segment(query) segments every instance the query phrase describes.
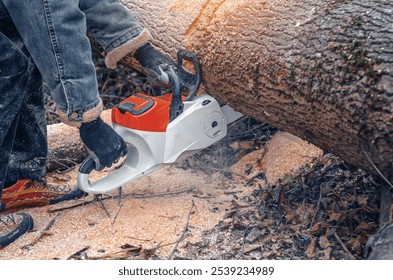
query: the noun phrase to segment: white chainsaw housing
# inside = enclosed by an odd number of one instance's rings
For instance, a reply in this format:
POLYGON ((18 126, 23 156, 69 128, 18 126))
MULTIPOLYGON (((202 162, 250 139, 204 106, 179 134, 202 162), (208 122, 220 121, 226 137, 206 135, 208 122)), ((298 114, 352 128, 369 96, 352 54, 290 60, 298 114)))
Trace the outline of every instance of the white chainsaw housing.
POLYGON ((114 123, 113 126, 115 131, 123 138, 127 145, 128 149, 127 157, 124 165, 96 182, 89 183, 89 174, 78 173, 77 179, 79 188, 86 192, 96 194, 101 194, 113 190, 133 181, 157 169, 163 164, 175 162, 182 154, 188 151, 200 150, 208 147, 226 136, 227 132, 227 120, 217 101, 212 97, 208 95, 202 95, 194 98, 192 101, 185 101, 183 111, 176 119, 169 123, 165 132, 154 132, 131 129, 114 123))

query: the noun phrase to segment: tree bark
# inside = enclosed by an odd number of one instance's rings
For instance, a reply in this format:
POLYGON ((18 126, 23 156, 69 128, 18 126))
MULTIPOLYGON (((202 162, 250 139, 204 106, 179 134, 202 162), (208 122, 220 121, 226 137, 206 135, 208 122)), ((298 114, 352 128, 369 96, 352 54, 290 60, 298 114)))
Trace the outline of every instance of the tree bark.
MULTIPOLYGON (((289 1, 275 0, 197 0, 193 1, 167 0, 156 1, 148 0, 122 0, 123 4, 130 9, 144 27, 148 28, 153 35, 155 47, 174 58, 178 48, 188 48, 199 56, 203 65, 205 91, 225 103, 247 115, 298 136, 333 154, 337 155, 356 166, 368 171, 374 172, 370 159, 389 180, 393 180, 393 9, 393 1, 362 0, 348 1, 318 0, 289 1)), ((130 55, 122 62, 138 68, 130 55)))
MULTIPOLYGON (((365 153, 388 179, 393 180, 393 2, 380 0, 349 0, 345 1, 321 0, 286 1, 278 0, 197 0, 191 1, 169 0, 154 1, 150 0, 122 0, 123 4, 130 9, 137 18, 153 35, 156 47, 173 58, 180 47, 190 49, 199 56, 203 64, 205 90, 220 101, 229 105, 247 115, 298 136, 326 150, 367 171, 375 172, 365 153)), ((125 63, 134 65, 132 58, 126 57, 125 63)))
MULTIPOLYGON (((48 136, 48 154, 47 167, 46 165, 47 172, 52 172, 61 169, 63 170, 76 165, 80 163, 88 156, 88 152, 84 147, 79 135, 79 129, 70 126, 63 123, 59 123, 57 124, 53 124, 48 126, 47 134, 48 136)), ((100 115, 103 121, 111 125, 111 114, 110 110, 106 110, 100 115)))

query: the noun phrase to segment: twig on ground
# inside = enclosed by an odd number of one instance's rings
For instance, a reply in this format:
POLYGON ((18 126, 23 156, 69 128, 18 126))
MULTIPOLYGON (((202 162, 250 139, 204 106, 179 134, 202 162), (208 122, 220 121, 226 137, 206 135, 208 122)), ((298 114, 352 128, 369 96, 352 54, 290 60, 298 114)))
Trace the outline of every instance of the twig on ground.
POLYGON ((22 249, 28 249, 33 246, 45 236, 47 235, 51 235, 48 231, 53 225, 55 221, 60 214, 61 213, 57 213, 49 222, 44 228, 41 232, 39 236, 30 243, 26 245, 23 246, 22 249))
POLYGON ((121 203, 122 193, 122 188, 121 186, 118 190, 118 205, 122 204, 121 203))
POLYGON ((322 198, 322 192, 323 194, 322 188, 323 187, 319 186, 320 190, 320 192, 318 200, 315 211, 314 210, 314 214, 310 223, 309 227, 308 227, 309 229, 312 228, 313 225, 317 214, 319 210, 320 205, 322 198))
POLYGON ((343 249, 351 260, 356 260, 355 258, 345 245, 339 236, 338 236, 336 232, 334 232, 334 236, 338 242, 339 242, 343 249))
POLYGON ((40 157, 39 160, 45 160, 54 162, 62 166, 67 169, 63 170, 60 170, 61 167, 57 168, 57 169, 52 171, 52 172, 65 173, 69 172, 70 171, 76 167, 79 163, 76 162, 68 158, 68 157, 60 159, 61 158, 48 157, 42 158, 44 157, 40 157), (73 165, 69 166, 69 165, 65 164, 68 163, 73 165), (65 162, 66 162, 66 163, 62 163, 65 162))
POLYGON ((192 204, 191 206, 188 214, 186 223, 184 227, 178 240, 174 243, 175 245, 172 250, 168 258, 170 260, 172 259, 173 255, 177 248, 180 242, 183 240, 186 233, 188 229, 190 218, 192 214, 194 209, 196 209, 196 206, 194 200, 192 200, 192 204))
POLYGON ((110 217, 111 219, 111 216, 109 212, 103 202, 103 199, 101 197, 97 196, 94 198, 96 198, 95 200, 99 202, 101 206, 101 207, 105 212, 109 219, 110 217))
POLYGON ((90 259, 99 260, 103 260, 108 259, 117 260, 126 259, 132 256, 133 253, 138 253, 142 250, 142 246, 130 246, 128 247, 118 251, 109 253, 99 256, 93 256, 88 258, 90 259))
MULTIPOLYGON (((129 197, 137 199, 142 199, 155 197, 164 196, 178 195, 179 194, 192 192, 192 191, 196 188, 193 187, 189 188, 173 192, 166 192, 153 194, 149 195, 137 194, 132 194, 122 195, 121 199, 122 198, 129 198, 129 197)), ((88 205, 97 201, 93 199, 89 201, 85 201, 81 203, 69 206, 59 208, 51 209, 48 210, 49 213, 57 212, 75 208, 82 206, 88 205)), ((107 197, 101 198, 101 200, 113 199, 117 199, 120 197, 118 196, 109 196, 107 197)))
POLYGON ((117 212, 112 223, 112 225, 114 225, 119 214, 123 206, 123 204, 121 204, 118 211, 117 212))
POLYGON ((388 184, 392 191, 393 189, 393 185, 382 173, 373 162, 369 156, 364 149, 363 145, 361 145, 361 147, 362 151, 366 158, 372 166, 374 169, 384 181, 388 184))
POLYGON ((392 213, 393 199, 391 191, 389 187, 385 184, 384 183, 381 187, 380 201, 379 222, 379 228, 381 229, 387 224, 391 223, 392 217, 392 213))
POLYGON ((58 212, 71 209, 76 208, 78 207, 87 205, 93 202, 96 202, 93 200, 89 201, 85 201, 74 205, 58 208, 52 209, 48 209, 48 212, 51 213, 58 212))
POLYGON ((141 241, 149 242, 153 240, 151 239, 142 239, 130 236, 125 236, 128 238, 136 240, 141 241))
POLYGON ((91 247, 89 246, 87 246, 85 247, 80 250, 79 250, 68 257, 67 260, 75 259, 76 258, 80 257, 81 254, 86 251, 91 247))
POLYGON ((184 193, 192 192, 195 188, 194 186, 186 189, 185 189, 173 192, 166 192, 153 194, 149 195, 137 194, 131 194, 123 196, 123 198, 130 197, 139 199, 156 197, 161 196, 165 196, 176 195, 184 193))

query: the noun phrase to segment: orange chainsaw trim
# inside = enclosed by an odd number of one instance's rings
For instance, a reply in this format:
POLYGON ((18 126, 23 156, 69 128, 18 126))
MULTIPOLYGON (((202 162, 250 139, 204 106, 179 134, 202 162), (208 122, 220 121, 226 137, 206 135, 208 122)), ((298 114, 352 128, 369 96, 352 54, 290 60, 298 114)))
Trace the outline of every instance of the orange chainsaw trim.
POLYGON ((153 132, 165 132, 169 123, 169 117, 170 105, 172 97, 172 94, 166 94, 161 96, 155 97, 149 96, 145 94, 139 93, 137 95, 133 95, 127 98, 120 103, 120 105, 128 102, 134 104, 133 110, 137 111, 142 109, 148 105, 149 101, 145 99, 153 100, 154 103, 152 107, 145 112, 139 115, 132 114, 132 113, 127 111, 123 113, 116 107, 112 109, 112 122, 119 125, 132 129, 153 132))

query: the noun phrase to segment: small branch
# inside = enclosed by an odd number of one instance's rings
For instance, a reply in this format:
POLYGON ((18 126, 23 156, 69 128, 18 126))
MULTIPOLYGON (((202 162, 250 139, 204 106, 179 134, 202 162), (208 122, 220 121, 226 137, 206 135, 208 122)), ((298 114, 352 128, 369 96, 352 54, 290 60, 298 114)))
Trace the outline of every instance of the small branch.
POLYGON ((382 229, 385 225, 390 223, 392 219, 392 213, 391 213, 393 202, 391 191, 389 187, 385 184, 382 184, 381 188, 380 199, 379 228, 382 229))
MULTIPOLYGON (((129 197, 137 199, 142 199, 155 197, 164 196, 178 195, 179 194, 192 192, 192 191, 196 188, 193 187, 189 188, 173 192, 158 193, 149 195, 137 194, 132 194, 122 195, 121 198, 129 198, 129 197)), ((49 213, 57 212, 75 208, 82 206, 88 205, 94 202, 97 202, 94 199, 89 201, 85 201, 81 203, 69 206, 59 208, 51 209, 48 210, 49 213)), ((113 199, 117 199, 120 197, 118 196, 109 196, 107 197, 101 198, 101 200, 113 199)))
POLYGON ((101 207, 105 212, 109 219, 110 217, 111 219, 111 216, 105 205, 104 206, 103 199, 101 198, 102 197, 96 196, 96 201, 98 201, 100 203, 101 207))
POLYGON ((74 205, 58 208, 52 209, 48 209, 49 214, 50 213, 53 213, 62 211, 71 209, 76 208, 78 207, 87 205, 93 202, 96 202, 93 200, 89 201, 85 201, 74 205))
POLYGON ((188 229, 190 218, 193 212, 194 207, 196 210, 196 204, 195 206, 194 200, 192 200, 192 204, 189 211, 186 223, 180 236, 178 240, 174 243, 175 245, 172 250, 171 253, 168 258, 170 260, 172 259, 173 255, 177 248, 179 244, 185 237, 184 237, 188 229))
POLYGON ((22 249, 28 249, 33 246, 45 236, 47 235, 51 235, 48 232, 48 231, 53 225, 55 221, 60 214, 61 213, 57 213, 49 222, 41 232, 39 236, 34 240, 30 243, 26 245, 23 246, 22 249))
POLYGON ((315 211, 310 224, 309 229, 313 226, 316 216, 319 210, 320 205, 322 197, 322 192, 323 194, 321 186, 319 186, 320 190, 319 198, 317 203, 315 211))
POLYGON ((112 225, 114 225, 119 214, 123 206, 123 204, 121 204, 117 213, 116 214, 112 223, 112 225))
POLYGON ((118 205, 122 204, 121 203, 122 193, 122 188, 121 186, 118 190, 118 205))
POLYGON ((149 242, 153 240, 151 239, 142 239, 130 236, 125 236, 128 238, 140 241, 149 242))
POLYGON ((80 257, 81 254, 86 251, 91 247, 89 246, 87 246, 82 249, 74 253, 66 259, 69 260, 74 259, 78 257, 80 257))
POLYGON ((339 242, 343 249, 347 254, 351 260, 356 260, 355 258, 345 245, 338 235, 336 234, 338 233, 334 232, 334 236, 338 242, 339 242))
POLYGON ((362 151, 366 158, 372 166, 374 169, 379 175, 389 186, 393 191, 393 185, 382 173, 373 162, 369 156, 364 149, 363 145, 361 145, 361 147, 362 151))
POLYGON ((173 192, 158 193, 149 195, 137 194, 131 194, 123 196, 123 198, 125 198, 130 197, 138 199, 150 198, 154 197, 163 196, 177 195, 179 194, 192 192, 195 188, 194 187, 190 187, 190 188, 185 189, 173 192))
POLYGON ((115 260, 119 260, 126 259, 132 256, 133 253, 137 253, 141 251, 142 250, 142 246, 131 246, 130 248, 126 248, 115 252, 109 253, 99 256, 93 256, 88 259, 100 260, 111 259, 115 260))

